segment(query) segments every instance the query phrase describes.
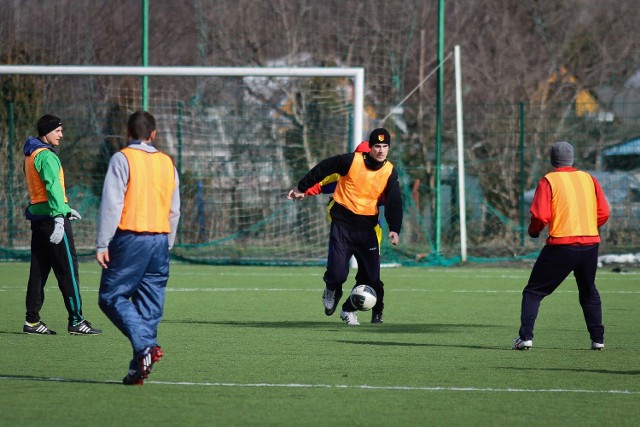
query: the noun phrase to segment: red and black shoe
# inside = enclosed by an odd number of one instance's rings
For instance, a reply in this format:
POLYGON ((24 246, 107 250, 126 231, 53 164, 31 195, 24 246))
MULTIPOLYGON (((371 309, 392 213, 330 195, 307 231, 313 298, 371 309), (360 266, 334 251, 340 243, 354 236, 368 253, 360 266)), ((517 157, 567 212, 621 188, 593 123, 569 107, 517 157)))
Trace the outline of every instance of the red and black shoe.
POLYGON ((130 369, 127 375, 123 379, 123 384, 128 385, 143 385, 144 381, 150 374, 154 364, 162 358, 164 354, 162 349, 160 346, 146 347, 135 359, 137 365, 135 369, 130 369))

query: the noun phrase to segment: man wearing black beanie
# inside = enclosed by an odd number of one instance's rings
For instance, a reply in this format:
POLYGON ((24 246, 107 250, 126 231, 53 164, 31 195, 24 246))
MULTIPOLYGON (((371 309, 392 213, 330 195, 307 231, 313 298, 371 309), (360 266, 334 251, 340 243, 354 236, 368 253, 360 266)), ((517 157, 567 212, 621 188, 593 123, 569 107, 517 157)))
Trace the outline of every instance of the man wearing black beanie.
MULTIPOLYGON (((372 323, 382 323, 382 318, 384 289, 380 276, 380 250, 375 228, 378 223, 378 205, 384 200, 385 218, 389 228, 389 240, 392 245, 398 245, 403 216, 401 195, 397 170, 387 158, 392 137, 386 129, 379 128, 372 131, 369 138, 370 153, 348 153, 332 157, 324 160, 310 170, 288 194, 288 199, 296 201, 305 197, 305 191, 325 177, 335 173, 340 175, 333 197, 335 202, 330 211, 331 225, 328 260, 324 276, 325 288, 323 295, 323 302, 326 316, 332 316, 343 293, 342 288, 348 277, 350 257, 354 255, 358 264, 357 284, 369 285, 376 291, 377 301, 372 310, 372 323)), ((348 297, 343 304, 340 316, 349 326, 359 325, 355 308, 348 297)))
POLYGON ((26 218, 31 221, 32 236, 31 241, 31 263, 26 298, 26 319, 22 329, 25 334, 44 335, 52 335, 57 334, 40 320, 40 313, 44 300, 44 289, 48 276, 53 268, 68 314, 68 333, 75 335, 97 335, 102 332, 94 327, 83 317, 79 283, 77 258, 70 220, 81 220, 79 213, 69 207, 66 193, 63 170, 56 151, 63 137, 61 120, 55 116, 48 114, 41 117, 37 122, 38 138, 29 135, 24 145, 23 150, 25 157, 24 169, 31 202, 25 211, 26 218))

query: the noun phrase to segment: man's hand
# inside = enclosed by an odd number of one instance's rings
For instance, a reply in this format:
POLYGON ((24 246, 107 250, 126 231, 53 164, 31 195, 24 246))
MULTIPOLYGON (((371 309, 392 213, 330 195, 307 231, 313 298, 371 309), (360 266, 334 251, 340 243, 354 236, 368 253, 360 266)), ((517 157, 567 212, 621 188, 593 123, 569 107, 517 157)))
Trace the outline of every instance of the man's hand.
POLYGON ((107 248, 103 249, 99 249, 96 254, 96 258, 98 263, 103 269, 107 269, 108 268, 109 258, 109 253, 107 248))
POLYGON ((304 193, 299 191, 297 187, 296 187, 289 191, 287 198, 290 200, 298 201, 304 198, 305 194, 304 193))
POLYGON ((70 208, 71 212, 69 218, 70 221, 78 220, 82 219, 81 215, 74 209, 72 208, 70 208))
POLYGON ((58 244, 62 241, 64 234, 64 218, 60 217, 56 217, 55 219, 54 217, 54 229, 51 235, 50 236, 50 242, 57 245, 58 244))
POLYGON ((399 237, 398 233, 392 231, 391 233, 390 231, 388 238, 389 236, 390 243, 395 246, 396 245, 399 243, 399 237))

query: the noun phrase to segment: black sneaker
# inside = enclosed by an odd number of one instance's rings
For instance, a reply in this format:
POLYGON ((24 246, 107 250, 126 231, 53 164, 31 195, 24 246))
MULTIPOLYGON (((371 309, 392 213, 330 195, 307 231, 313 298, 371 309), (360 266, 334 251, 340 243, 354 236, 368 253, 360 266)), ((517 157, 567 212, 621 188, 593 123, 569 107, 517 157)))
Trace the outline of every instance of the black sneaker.
POLYGON ((373 312, 372 314, 371 323, 375 324, 379 324, 383 323, 383 316, 382 312, 373 312))
POLYGON ((91 324, 86 320, 84 320, 76 324, 68 327, 68 333, 72 335, 98 335, 102 334, 102 330, 97 329, 93 328, 91 324))
POLYGON ((33 326, 25 321, 23 328, 23 334, 48 335, 55 335, 56 332, 48 328, 44 323, 40 321, 33 326))
POLYGON ((323 293, 323 303, 325 310, 325 315, 330 316, 334 313, 336 309, 341 297, 342 297, 343 293, 341 289, 334 291, 330 290, 326 287, 323 293))

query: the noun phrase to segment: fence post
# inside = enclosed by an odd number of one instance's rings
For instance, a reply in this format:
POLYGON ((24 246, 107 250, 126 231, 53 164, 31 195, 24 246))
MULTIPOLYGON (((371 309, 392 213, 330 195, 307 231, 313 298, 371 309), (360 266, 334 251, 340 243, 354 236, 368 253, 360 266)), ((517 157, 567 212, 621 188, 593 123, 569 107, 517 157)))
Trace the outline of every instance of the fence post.
POLYGON ((14 151, 13 147, 15 142, 15 132, 14 109, 13 101, 9 101, 7 106, 8 108, 8 210, 7 208, 8 216, 8 243, 9 247, 13 247, 14 235, 14 220, 13 216, 14 210, 14 151))
POLYGON ((520 222, 521 246, 524 247, 525 243, 525 202, 524 198, 525 188, 525 175, 524 171, 525 163, 524 157, 525 153, 524 148, 525 111, 523 102, 519 102, 519 135, 520 167, 520 222))
MULTIPOLYGON (((178 103, 178 112, 177 135, 177 139, 178 143, 177 150, 177 169, 178 175, 180 179, 180 183, 182 184, 182 156, 183 146, 182 123, 182 116, 183 104, 180 100, 178 103)), ((182 228, 179 224, 177 233, 178 243, 181 244, 182 242, 182 228)))

